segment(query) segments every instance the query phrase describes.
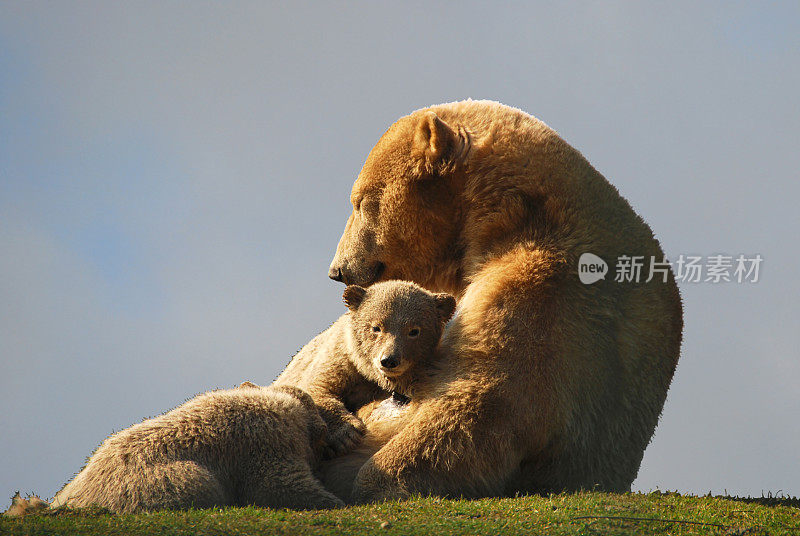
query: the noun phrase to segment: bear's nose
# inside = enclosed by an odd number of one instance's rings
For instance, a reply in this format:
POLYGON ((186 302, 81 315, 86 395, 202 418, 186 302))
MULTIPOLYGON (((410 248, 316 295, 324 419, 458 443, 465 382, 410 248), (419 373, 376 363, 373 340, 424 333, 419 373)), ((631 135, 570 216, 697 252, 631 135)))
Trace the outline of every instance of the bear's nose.
POLYGON ((329 275, 328 273, 329 278, 333 280, 338 282, 342 282, 343 280, 343 275, 341 269, 338 267, 331 267, 329 270, 329 275))
POLYGON ((381 358, 380 362, 381 366, 387 369, 391 369, 396 368, 399 364, 399 360, 397 356, 393 355, 388 355, 390 356, 385 356, 381 358))

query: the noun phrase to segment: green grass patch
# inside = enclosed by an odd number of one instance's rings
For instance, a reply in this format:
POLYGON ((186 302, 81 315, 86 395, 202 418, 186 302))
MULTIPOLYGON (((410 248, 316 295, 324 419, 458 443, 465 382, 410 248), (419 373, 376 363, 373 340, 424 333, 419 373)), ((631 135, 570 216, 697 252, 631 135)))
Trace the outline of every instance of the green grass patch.
POLYGON ((234 535, 277 534, 320 535, 324 534, 439 535, 473 534, 510 535, 522 534, 573 535, 653 534, 770 535, 792 534, 800 536, 800 498, 748 498, 683 496, 676 493, 615 494, 585 493, 522 497, 511 499, 454 500, 425 498, 352 507, 330 511, 297 511, 262 509, 252 507, 161 512, 135 515, 114 515, 95 510, 58 511, 16 519, 0 517, 0 534, 21 535, 101 534, 106 535, 234 535))

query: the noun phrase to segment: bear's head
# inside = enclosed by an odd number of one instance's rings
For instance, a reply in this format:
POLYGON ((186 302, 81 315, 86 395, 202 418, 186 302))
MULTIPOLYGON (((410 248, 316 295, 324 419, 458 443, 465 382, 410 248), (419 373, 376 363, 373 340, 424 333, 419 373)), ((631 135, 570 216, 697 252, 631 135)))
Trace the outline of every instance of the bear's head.
POLYGON ((437 347, 445 325, 455 311, 456 303, 454 296, 442 293, 432 293, 413 283, 401 281, 389 281, 377 283, 368 288, 355 285, 347 286, 343 298, 349 310, 351 334, 352 358, 355 366, 363 375, 390 390, 408 380, 409 372, 415 369, 419 364, 431 359, 437 347))
POLYGON ((463 169, 472 147, 470 135, 463 127, 449 125, 432 110, 422 110, 400 119, 383 135, 370 153, 352 189, 351 200, 353 207, 329 270, 329 278, 349 284, 369 285, 377 281, 399 279, 414 281, 428 288, 454 291, 454 286, 441 280, 454 277, 458 264, 453 262, 459 255, 459 236, 463 225, 461 203, 464 175, 463 169))

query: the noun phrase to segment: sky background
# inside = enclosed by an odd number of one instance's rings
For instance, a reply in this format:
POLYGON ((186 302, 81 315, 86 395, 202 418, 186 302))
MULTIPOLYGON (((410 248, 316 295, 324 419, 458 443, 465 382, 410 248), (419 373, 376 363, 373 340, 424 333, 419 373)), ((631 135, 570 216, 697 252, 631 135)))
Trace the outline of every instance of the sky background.
POLYGON ((423 106, 471 97, 491 99, 524 109, 552 126, 618 188, 655 231, 668 255, 759 254, 764 258, 758 284, 681 284, 686 323, 682 355, 659 427, 633 488, 758 495, 768 491, 800 495, 800 255, 798 251, 800 180, 800 11, 796 4, 690 3, 386 3, 0 2, 0 7, 0 463, 0 498, 18 490, 52 496, 108 434, 177 405, 199 392, 248 380, 268 384, 302 345, 342 314, 341 285, 327 279, 327 269, 350 209, 349 190, 369 150, 393 120, 423 106))

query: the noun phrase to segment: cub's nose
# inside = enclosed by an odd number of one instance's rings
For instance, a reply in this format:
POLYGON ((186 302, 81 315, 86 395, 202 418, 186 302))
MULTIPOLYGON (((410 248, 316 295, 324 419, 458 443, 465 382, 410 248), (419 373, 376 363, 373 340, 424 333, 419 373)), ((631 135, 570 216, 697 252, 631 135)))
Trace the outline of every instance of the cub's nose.
POLYGON ((381 358, 380 362, 381 366, 387 369, 391 369, 395 368, 399 365, 399 361, 398 357, 393 355, 388 355, 390 356, 385 356, 381 358))

